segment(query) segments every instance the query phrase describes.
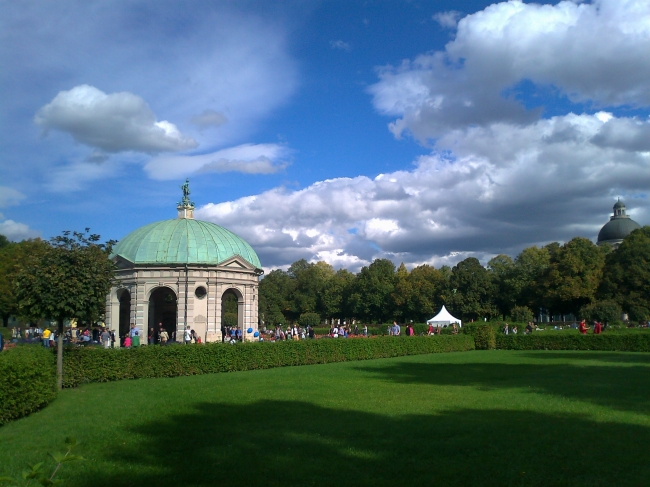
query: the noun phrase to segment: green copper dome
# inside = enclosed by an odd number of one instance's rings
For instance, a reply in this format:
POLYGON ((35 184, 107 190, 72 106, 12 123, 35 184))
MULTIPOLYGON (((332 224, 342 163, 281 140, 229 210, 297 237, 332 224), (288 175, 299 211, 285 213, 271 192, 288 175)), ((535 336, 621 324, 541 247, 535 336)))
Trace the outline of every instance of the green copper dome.
POLYGON ((205 264, 216 265, 236 255, 241 257, 257 268, 261 268, 261 264, 257 255, 250 245, 241 238, 223 227, 215 224, 190 218, 178 218, 152 223, 137 229, 126 236, 114 247, 112 257, 119 256, 135 264, 205 264))
POLYGON ((641 227, 638 223, 628 218, 614 218, 605 224, 599 232, 597 242, 605 242, 613 240, 621 240, 628 236, 633 231, 641 227))

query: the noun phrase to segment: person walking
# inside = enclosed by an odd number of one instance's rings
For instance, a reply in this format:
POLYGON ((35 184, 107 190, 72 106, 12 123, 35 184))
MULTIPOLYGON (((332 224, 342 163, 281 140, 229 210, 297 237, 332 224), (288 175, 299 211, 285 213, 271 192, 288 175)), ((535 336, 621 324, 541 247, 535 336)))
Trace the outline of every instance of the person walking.
POLYGON ((50 338, 51 332, 48 327, 46 327, 42 335, 43 346, 47 348, 51 347, 50 346, 50 338))
POLYGON ((190 344, 192 338, 190 326, 188 325, 185 330, 184 333, 184 343, 186 344, 190 344))
POLYGON ((587 333, 587 327, 584 319, 583 319, 580 324, 578 328, 580 333, 583 335, 586 335, 587 333))
POLYGON ((169 340, 169 335, 167 331, 163 328, 160 332, 159 334, 160 340, 160 344, 162 345, 166 345, 169 340))
POLYGON ((131 325, 130 335, 130 339, 131 345, 134 347, 139 347, 140 345, 139 331, 135 324, 131 325))
POLYGON ((110 348, 111 340, 111 335, 109 331, 105 328, 103 328, 103 330, 100 336, 103 347, 106 349, 110 348))

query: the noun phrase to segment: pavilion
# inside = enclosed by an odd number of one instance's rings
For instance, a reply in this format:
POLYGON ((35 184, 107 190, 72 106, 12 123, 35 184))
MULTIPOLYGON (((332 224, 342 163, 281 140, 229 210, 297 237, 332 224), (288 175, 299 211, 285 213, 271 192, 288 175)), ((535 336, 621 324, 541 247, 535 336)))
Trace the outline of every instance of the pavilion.
POLYGON ((134 230, 115 245, 111 258, 116 263, 118 284, 108 294, 105 320, 107 327, 123 337, 129 330, 132 323, 136 325, 142 338, 147 336, 147 330, 153 327, 157 336, 161 323, 171 338, 174 333, 179 341, 187 324, 206 342, 222 340, 224 330, 223 303, 229 294, 234 295, 237 301, 238 324, 245 340, 251 340, 258 327, 258 293, 259 279, 263 272, 259 258, 251 246, 239 236, 216 224, 194 219, 194 203, 189 200, 189 180, 183 186, 183 200, 177 204, 178 218, 155 222, 134 230))

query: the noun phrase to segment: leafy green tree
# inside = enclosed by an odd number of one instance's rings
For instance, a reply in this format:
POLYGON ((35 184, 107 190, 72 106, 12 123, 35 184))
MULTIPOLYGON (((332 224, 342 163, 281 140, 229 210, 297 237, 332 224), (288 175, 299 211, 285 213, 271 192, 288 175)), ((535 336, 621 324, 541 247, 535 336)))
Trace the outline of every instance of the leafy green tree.
POLYGON ((18 305, 14 291, 14 283, 19 272, 42 254, 47 244, 39 239, 34 240, 27 240, 17 243, 8 243, 0 247, 0 314, 2 317, 4 327, 8 326, 8 321, 9 317, 18 313, 18 305))
POLYGON ((488 263, 488 270, 490 274, 492 282, 492 288, 494 293, 493 298, 494 303, 504 319, 516 303, 518 295, 516 292, 513 279, 515 267, 513 260, 508 255, 500 254, 493 258, 488 263))
POLYGON ((635 230, 626 237, 618 248, 607 255, 601 286, 598 295, 604 299, 614 299, 633 320, 650 320, 650 226, 645 226, 640 229, 635 230))
POLYGON ((389 320, 392 316, 392 302, 391 295, 394 291, 395 279, 395 265, 389 259, 376 259, 368 266, 364 266, 357 276, 351 298, 353 310, 355 316, 368 321, 384 322, 389 320))
POLYGON ((428 265, 421 265, 412 270, 409 277, 412 283, 412 287, 414 292, 414 304, 418 322, 423 322, 430 318, 445 304, 449 290, 449 281, 451 274, 451 268, 443 266, 440 270, 428 265))
POLYGON ((410 279, 409 272, 403 263, 401 263, 395 274, 394 281, 394 289, 391 295, 394 316, 400 321, 405 322, 414 317, 415 309, 414 290, 410 279))
POLYGON ((602 277, 605 260, 605 251, 586 238, 576 237, 559 248, 551 252, 551 261, 540 282, 545 307, 555 312, 578 314, 580 308, 594 300, 602 277))
POLYGON ((320 323, 320 318, 319 314, 315 313, 303 313, 300 317, 299 322, 301 326, 305 327, 309 326, 314 327, 318 326, 320 323))
POLYGON ((602 301, 597 301, 583 306, 580 310, 580 317, 590 322, 597 321, 604 323, 612 323, 621 319, 622 312, 621 308, 615 300, 604 300, 602 301))
POLYGON ((543 304, 543 294, 540 289, 540 282, 550 264, 551 256, 550 248, 555 248, 547 246, 542 248, 532 247, 526 248, 516 257, 512 274, 509 278, 512 291, 517 298, 517 304, 520 306, 525 306, 533 310, 538 310, 543 304))
POLYGON ((287 273, 281 270, 273 270, 260 281, 259 288, 259 311, 265 323, 270 326, 286 322, 292 311, 292 306, 290 298, 295 286, 295 280, 290 277, 287 273), (279 312, 283 317, 278 316, 279 312))
POLYGON ((492 301, 493 289, 493 283, 488 272, 475 257, 470 257, 460 262, 452 268, 450 283, 452 290, 449 301, 451 311, 461 314, 463 320, 477 319, 494 316, 498 313, 492 301))
POLYGON ((106 296, 116 281, 115 272, 116 266, 109 258, 114 242, 110 241, 104 244, 98 243, 100 239, 99 235, 93 234, 87 235, 89 228, 84 233, 76 232, 65 232, 60 236, 51 239, 50 244, 39 258, 32 262, 19 273, 16 280, 15 293, 21 315, 34 319, 48 318, 56 320, 58 327, 58 341, 57 364, 58 388, 62 388, 62 373, 63 329, 64 321, 74 319, 91 322, 99 320, 105 311, 106 296))
POLYGON ((533 312, 528 307, 524 306, 514 306, 510 312, 510 316, 513 322, 530 322, 534 320, 533 312))
POLYGON ((350 307, 350 298, 356 277, 354 274, 345 269, 341 269, 328 279, 322 295, 321 303, 323 316, 328 319, 335 318, 345 319, 351 317, 353 313, 350 307))

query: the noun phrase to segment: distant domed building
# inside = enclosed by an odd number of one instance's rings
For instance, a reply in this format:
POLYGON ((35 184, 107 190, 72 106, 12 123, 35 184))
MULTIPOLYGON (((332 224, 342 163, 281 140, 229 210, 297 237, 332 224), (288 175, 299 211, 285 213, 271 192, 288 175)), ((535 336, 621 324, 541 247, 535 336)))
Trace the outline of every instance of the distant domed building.
POLYGON ((258 327, 258 293, 259 277, 263 272, 258 256, 250 245, 240 237, 219 225, 194 219, 194 205, 189 199, 189 185, 187 180, 183 187, 183 200, 177 205, 178 217, 149 224, 133 231, 115 245, 111 257, 117 265, 118 285, 113 288, 107 298, 106 325, 121 337, 127 334, 132 323, 137 326, 142 343, 146 343, 149 328, 154 328, 157 339, 160 323, 171 337, 174 332, 180 342, 187 324, 205 341, 222 341, 223 323, 223 300, 229 293, 236 297, 238 305, 238 325, 245 339, 251 340, 258 327))
POLYGON ((623 202, 618 199, 613 208, 613 216, 610 217, 610 221, 603 226, 598 235, 597 244, 600 245, 606 243, 611 244, 614 248, 618 247, 625 237, 631 233, 632 231, 641 227, 638 223, 631 219, 626 213, 626 208, 623 202))

